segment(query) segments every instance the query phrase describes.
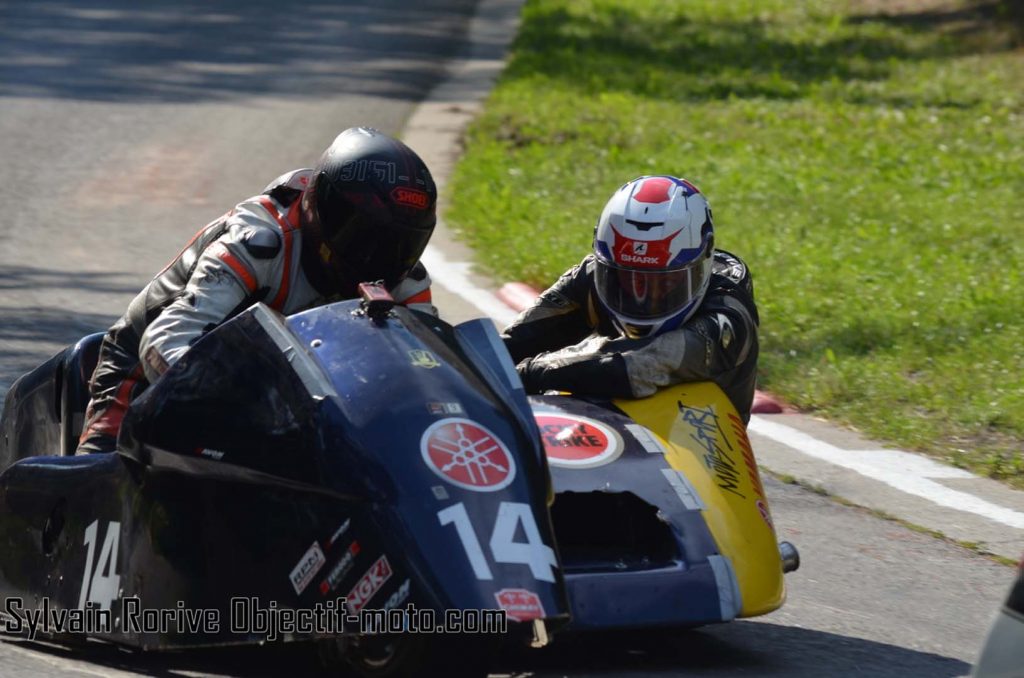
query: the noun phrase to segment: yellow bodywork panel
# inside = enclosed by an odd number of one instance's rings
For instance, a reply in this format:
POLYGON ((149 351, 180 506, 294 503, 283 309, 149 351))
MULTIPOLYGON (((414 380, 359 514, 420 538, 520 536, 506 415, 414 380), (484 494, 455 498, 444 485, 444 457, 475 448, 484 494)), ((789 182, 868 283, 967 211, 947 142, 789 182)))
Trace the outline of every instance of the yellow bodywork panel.
POLYGON ((685 474, 698 493, 703 504, 702 513, 721 553, 731 561, 738 581, 742 603, 739 617, 762 615, 777 609, 785 601, 785 589, 778 545, 767 502, 745 426, 731 403, 718 386, 710 382, 671 386, 648 398, 637 400, 616 400, 615 405, 658 437, 666 450, 666 459, 672 468, 685 474))

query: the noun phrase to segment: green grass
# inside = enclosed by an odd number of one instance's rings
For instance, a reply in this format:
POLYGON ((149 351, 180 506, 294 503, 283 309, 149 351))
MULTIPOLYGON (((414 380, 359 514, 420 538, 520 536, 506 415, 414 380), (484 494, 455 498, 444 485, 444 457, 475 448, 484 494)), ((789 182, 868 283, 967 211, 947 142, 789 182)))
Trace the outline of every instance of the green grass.
POLYGON ((587 251, 600 207, 620 184, 643 173, 684 175, 702 188, 714 208, 719 246, 743 256, 753 270, 762 321, 761 385, 799 406, 857 426, 869 434, 1024 484, 1024 327, 1021 277, 1024 270, 1024 57, 1010 0, 950 8, 950 2, 902 2, 909 14, 871 15, 855 1, 740 0, 528 0, 508 68, 466 138, 466 154, 456 170, 447 218, 477 250, 481 266, 500 278, 545 286, 587 251))

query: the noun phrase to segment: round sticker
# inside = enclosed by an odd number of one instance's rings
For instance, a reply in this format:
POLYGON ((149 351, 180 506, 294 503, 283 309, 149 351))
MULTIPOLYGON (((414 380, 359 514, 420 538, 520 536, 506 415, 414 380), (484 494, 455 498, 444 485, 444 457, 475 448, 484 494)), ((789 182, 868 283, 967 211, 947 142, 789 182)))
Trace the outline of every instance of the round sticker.
POLYGON ((622 438, 609 426, 588 418, 572 415, 545 413, 536 413, 535 417, 542 439, 549 463, 553 466, 567 468, 591 468, 610 463, 619 457, 623 450, 622 438))
POLYGON ((505 444, 487 429, 472 421, 461 418, 448 418, 436 422, 426 429, 421 439, 421 451, 424 461, 431 470, 447 482, 466 489, 486 492, 500 490, 511 483, 515 475, 515 464, 513 458, 505 444))

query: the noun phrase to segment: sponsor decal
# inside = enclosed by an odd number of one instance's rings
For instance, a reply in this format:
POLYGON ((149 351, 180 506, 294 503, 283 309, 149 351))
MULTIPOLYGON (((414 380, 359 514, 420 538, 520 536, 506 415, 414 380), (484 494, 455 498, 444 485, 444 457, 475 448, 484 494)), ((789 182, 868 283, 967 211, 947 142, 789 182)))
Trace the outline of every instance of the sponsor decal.
POLYGON ((388 599, 384 604, 382 608, 385 611, 397 608, 409 597, 411 581, 408 577, 388 599))
POLYGON ((755 504, 758 511, 769 528, 774 532, 774 524, 768 506, 767 500, 759 474, 758 468, 744 423, 736 414, 729 413, 728 417, 739 446, 751 485, 757 497, 755 504))
POLYGON ((351 524, 351 520, 349 517, 340 525, 327 543, 327 549, 331 548, 347 531, 351 524))
POLYGON ((369 569, 346 596, 346 604, 351 613, 356 613, 362 609, 391 577, 392 570, 385 554, 381 556, 369 569))
POLYGON ((757 465, 748 436, 747 437, 746 428, 742 420, 733 413, 729 413, 730 424, 737 439, 747 472, 750 481, 755 493, 759 499, 767 505, 767 501, 759 475, 757 465))
POLYGON ((534 414, 549 463, 553 466, 567 468, 592 468, 613 462, 620 456, 624 447, 621 436, 611 428, 595 420, 575 415, 546 413, 534 414))
POLYGON ((290 580, 297 594, 301 594, 306 588, 315 575, 322 567, 326 561, 323 553, 318 543, 314 542, 290 573, 290 580))
POLYGON ((427 369, 431 369, 440 366, 441 364, 430 351, 418 349, 408 351, 412 365, 427 369))
POLYGON ((216 460, 220 460, 224 457, 225 453, 221 451, 205 448, 200 451, 200 455, 216 460))
POLYGON ((424 191, 418 189, 403 187, 397 187, 391 191, 391 197, 397 203, 401 205, 418 209, 423 210, 429 208, 430 199, 428 194, 424 191))
POLYGON ((460 403, 450 402, 427 402, 427 408, 431 415, 443 415, 464 414, 464 411, 460 403))
POLYGON ((640 268, 650 268, 667 266, 672 257, 671 242, 679 234, 678 230, 662 240, 635 240, 620 233, 617 229, 613 228, 613 260, 619 264, 640 268))
POLYGON ((495 595, 499 608, 505 610, 508 618, 514 621, 522 622, 545 617, 545 614, 539 596, 534 592, 524 589, 503 589, 495 593, 495 595))
POLYGON ((421 452, 423 460, 432 471, 447 482, 465 489, 488 492, 502 489, 511 483, 515 475, 515 464, 511 454, 503 442, 487 429, 470 420, 461 418, 447 418, 434 423, 428 427, 421 438, 421 452))
POLYGON ((621 262, 636 265, 658 265, 662 262, 658 257, 639 256, 635 256, 624 254, 620 258, 621 262))
POLYGON ((358 541, 353 541, 347 550, 341 558, 330 571, 328 575, 321 583, 319 587, 321 595, 325 595, 334 590, 343 578, 352 568, 356 556, 360 552, 361 548, 358 541))

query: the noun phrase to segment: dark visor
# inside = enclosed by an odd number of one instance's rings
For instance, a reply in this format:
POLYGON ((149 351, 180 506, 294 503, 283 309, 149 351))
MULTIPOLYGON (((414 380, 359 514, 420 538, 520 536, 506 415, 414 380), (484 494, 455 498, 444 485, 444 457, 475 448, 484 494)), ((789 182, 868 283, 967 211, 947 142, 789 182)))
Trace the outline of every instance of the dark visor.
POLYGON ((640 320, 664 317, 684 308, 697 294, 706 276, 706 268, 710 266, 710 259, 703 257, 683 268, 667 271, 650 271, 621 268, 599 258, 596 263, 595 278, 596 288, 603 303, 611 310, 626 317, 640 320))

